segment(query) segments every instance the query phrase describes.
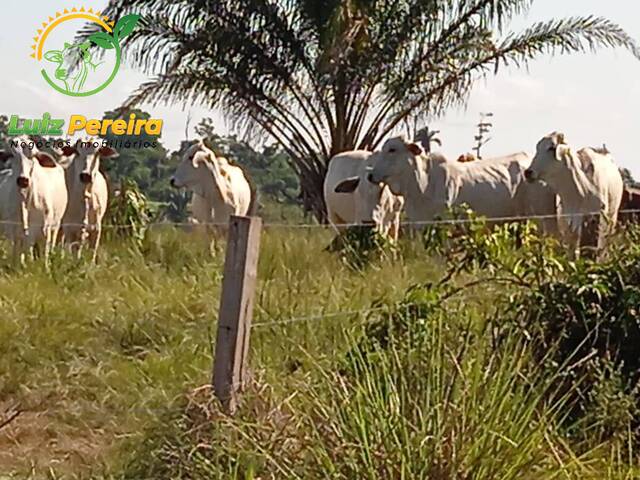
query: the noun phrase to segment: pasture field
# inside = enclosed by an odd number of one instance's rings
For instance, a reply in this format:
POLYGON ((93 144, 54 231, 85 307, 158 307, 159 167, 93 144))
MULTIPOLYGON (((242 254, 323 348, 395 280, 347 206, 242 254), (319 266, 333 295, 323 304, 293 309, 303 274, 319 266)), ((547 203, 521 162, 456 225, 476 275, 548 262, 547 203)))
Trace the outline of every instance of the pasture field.
POLYGON ((222 416, 209 391, 224 247, 179 230, 153 228, 141 249, 117 239, 107 239, 96 267, 57 253, 48 274, 38 261, 18 270, 10 266, 7 244, 2 245, 0 280, 0 416, 18 410, 22 413, 0 430, 0 478, 31 479, 356 479, 446 479, 639 478, 631 427, 622 435, 581 435, 575 432, 596 432, 598 420, 570 419, 572 389, 556 394, 564 366, 541 368, 532 340, 509 329, 501 331, 500 306, 517 288, 506 282, 483 282, 487 264, 475 264, 454 274, 441 257, 426 252, 420 241, 403 241, 398 249, 376 258, 362 268, 353 268, 341 255, 324 250, 333 237, 329 229, 273 227, 263 231, 250 360, 253 378, 236 418, 222 416))

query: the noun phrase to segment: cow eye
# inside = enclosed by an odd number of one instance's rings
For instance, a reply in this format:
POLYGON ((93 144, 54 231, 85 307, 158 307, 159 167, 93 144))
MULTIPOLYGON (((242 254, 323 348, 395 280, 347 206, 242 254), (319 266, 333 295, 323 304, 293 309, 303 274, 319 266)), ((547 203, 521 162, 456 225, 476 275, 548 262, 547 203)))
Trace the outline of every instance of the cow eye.
POLYGON ((396 148, 392 148, 394 147, 390 148, 389 148, 388 152, 390 153, 394 153, 396 152, 396 148))

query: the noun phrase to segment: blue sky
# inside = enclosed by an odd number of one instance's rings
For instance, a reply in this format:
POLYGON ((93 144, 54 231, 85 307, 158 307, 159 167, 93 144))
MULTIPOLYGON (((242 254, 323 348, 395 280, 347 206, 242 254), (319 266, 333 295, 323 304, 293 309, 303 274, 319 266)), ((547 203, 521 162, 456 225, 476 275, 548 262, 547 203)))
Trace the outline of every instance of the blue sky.
MULTIPOLYGON (((572 145, 578 147, 606 143, 620 165, 629 168, 640 179, 640 155, 638 151, 640 135, 640 62, 625 51, 602 50, 594 54, 551 57, 544 57, 530 64, 528 69, 503 70, 498 76, 478 83, 466 109, 450 112, 443 118, 430 123, 442 132, 443 151, 450 156, 456 156, 471 149, 479 112, 494 111, 492 140, 483 151, 485 156, 505 154, 521 150, 533 152, 536 142, 544 135, 554 130, 563 131, 572 145)), ((36 62, 29 57, 38 26, 57 10, 82 5, 99 9, 106 5, 106 0, 89 0, 82 3, 70 1, 34 0, 25 1, 3 0, 3 27, 0 31, 0 46, 3 74, 0 78, 0 113, 36 118, 46 111, 59 118, 65 118, 74 113, 100 118, 103 112, 120 104, 136 86, 145 80, 145 76, 129 69, 121 70, 113 84, 97 95, 86 98, 72 98, 59 94, 45 85, 36 62)), ((585 15, 606 16, 623 26, 631 36, 640 40, 640 3, 635 0, 535 0, 531 11, 511 25, 516 30, 538 21, 568 16, 585 15)), ((228 131, 222 115, 196 107, 184 111, 181 106, 147 108, 155 117, 165 119, 163 141, 170 148, 175 148, 184 136, 188 111, 192 116, 190 133, 193 137, 193 126, 204 116, 212 116, 221 132, 228 131)))

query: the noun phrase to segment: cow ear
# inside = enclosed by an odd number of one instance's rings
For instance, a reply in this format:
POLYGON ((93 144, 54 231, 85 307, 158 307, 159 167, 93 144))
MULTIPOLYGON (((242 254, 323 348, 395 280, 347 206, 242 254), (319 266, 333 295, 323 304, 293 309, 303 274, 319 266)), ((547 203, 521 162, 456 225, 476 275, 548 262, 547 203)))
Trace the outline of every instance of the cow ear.
POLYGON ((114 149, 112 147, 106 146, 102 146, 98 151, 99 155, 104 158, 114 158, 119 157, 119 153, 114 149))
POLYGON ((351 177, 339 183, 333 190, 337 193, 353 193, 359 185, 360 179, 359 177, 351 177))
POLYGON ((565 134, 563 133, 557 133, 554 138, 554 143, 557 145, 566 145, 565 134))
POLYGON ((36 152, 35 156, 41 166, 47 168, 53 168, 57 166, 57 164, 52 156, 44 152, 36 152))
POLYGON ((49 51, 44 54, 44 58, 48 61, 56 63, 62 62, 63 60, 62 54, 60 51, 56 50, 52 50, 50 51, 49 51))
POLYGON ((422 154, 423 150, 421 146, 416 143, 409 143, 408 145, 407 143, 407 148, 413 155, 418 156, 422 154))

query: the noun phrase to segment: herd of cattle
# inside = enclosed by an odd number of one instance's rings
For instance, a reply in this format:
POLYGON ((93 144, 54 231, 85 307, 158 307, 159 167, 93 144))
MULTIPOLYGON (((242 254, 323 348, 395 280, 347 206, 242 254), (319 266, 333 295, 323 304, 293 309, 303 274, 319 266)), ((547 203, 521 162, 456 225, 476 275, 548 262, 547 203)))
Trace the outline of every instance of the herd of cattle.
MULTIPOLYGON (((84 246, 88 243, 95 261, 102 230, 102 221, 108 205, 108 191, 106 179, 100 169, 101 159, 117 157, 118 153, 112 148, 92 139, 79 140, 74 146, 62 146, 51 154, 40 150, 26 135, 12 140, 7 151, 0 151, 0 166, 9 167, 0 171, 0 232, 13 243, 14 259, 23 261, 25 253, 36 247, 43 246, 46 265, 51 251, 58 241, 67 245, 79 256, 84 246)), ((195 222, 206 224, 227 222, 230 215, 244 215, 254 213, 256 205, 256 193, 241 168, 232 165, 224 158, 218 157, 200 141, 188 148, 171 181, 172 186, 190 188, 194 193, 192 206, 195 222)))
MULTIPOLYGON (((386 235, 397 238, 403 211, 410 225, 419 226, 435 219, 451 207, 466 204, 478 214, 497 221, 526 217, 535 217, 543 232, 564 239, 573 253, 583 242, 601 248, 617 223, 619 210, 640 208, 640 194, 624 187, 619 170, 607 150, 587 148, 575 151, 566 142, 563 134, 555 132, 539 141, 534 158, 525 153, 479 161, 471 155, 463 155, 456 161, 449 161, 442 154, 426 152, 420 144, 398 137, 387 140, 380 151, 349 151, 334 156, 329 163, 324 185, 325 200, 330 223, 340 230, 351 224, 370 224, 386 235), (597 233, 588 240, 583 230, 589 218, 596 218, 597 233)), ((10 168, 0 171, 0 230, 13 244, 14 258, 21 258, 31 247, 43 245, 45 262, 58 240, 80 255, 85 244, 89 244, 95 262, 108 200, 107 182, 100 170, 100 159, 119 156, 114 149, 89 139, 55 150, 53 154, 42 151, 27 137, 18 137, 11 142, 8 151, 0 151, 0 164, 10 168)), ((244 171, 213 152, 201 140, 185 151, 170 184, 176 188, 187 188, 193 192, 192 209, 193 223, 205 225, 226 224, 230 215, 253 215, 257 206, 257 192, 244 171)))
POLYGON ((397 235, 401 214, 405 211, 409 224, 420 226, 441 216, 448 208, 465 204, 478 214, 497 221, 529 217, 535 218, 544 233, 562 239, 573 256, 581 245, 601 250, 617 223, 619 210, 640 209, 640 192, 624 186, 621 173, 606 149, 584 148, 576 151, 569 146, 562 133, 553 132, 538 142, 534 158, 524 153, 479 161, 470 155, 463 155, 456 161, 449 161, 440 153, 426 153, 421 144, 398 137, 387 140, 379 152, 353 151, 340 154, 331 159, 324 187, 324 192, 330 222, 340 228, 350 224, 366 223, 376 224, 381 232, 397 235))

